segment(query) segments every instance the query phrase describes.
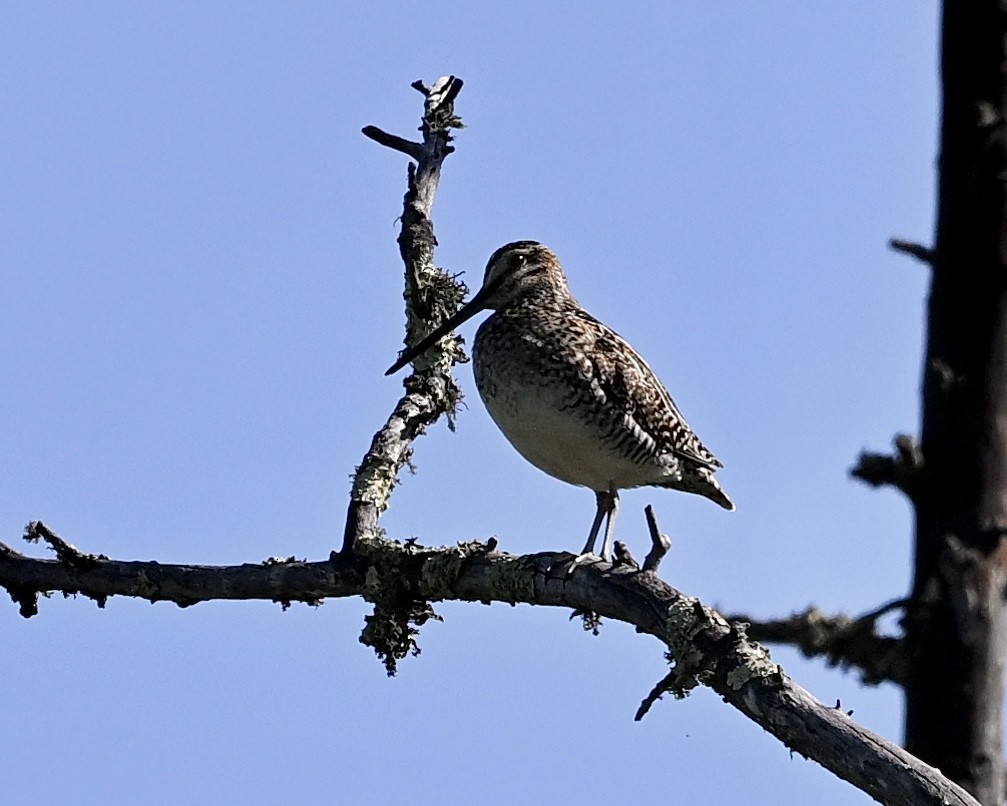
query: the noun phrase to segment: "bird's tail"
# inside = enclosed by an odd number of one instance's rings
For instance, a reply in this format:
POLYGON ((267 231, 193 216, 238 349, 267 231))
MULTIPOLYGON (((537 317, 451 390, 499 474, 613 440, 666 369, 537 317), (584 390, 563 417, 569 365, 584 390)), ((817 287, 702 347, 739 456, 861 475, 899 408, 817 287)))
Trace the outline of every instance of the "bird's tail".
POLYGON ((731 511, 735 510, 735 505, 722 489, 713 474, 713 470, 703 467, 694 467, 683 472, 681 478, 661 485, 667 487, 701 495, 719 505, 725 509, 731 511))

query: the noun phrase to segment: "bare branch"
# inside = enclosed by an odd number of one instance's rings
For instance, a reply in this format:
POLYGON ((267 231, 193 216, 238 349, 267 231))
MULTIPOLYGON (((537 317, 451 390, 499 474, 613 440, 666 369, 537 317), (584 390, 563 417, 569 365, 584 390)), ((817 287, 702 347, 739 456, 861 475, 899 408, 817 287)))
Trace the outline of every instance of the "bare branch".
POLYGON ((621 566, 625 566, 634 570, 639 570, 640 566, 625 543, 617 540, 613 546, 613 565, 617 567, 621 566))
POLYGON ((641 721, 655 703, 658 702, 665 693, 674 693, 683 689, 679 678, 680 674, 678 667, 674 667, 662 680, 658 682, 641 703, 634 717, 634 721, 641 721))
MULTIPOLYGON (((429 90, 420 81, 413 84, 427 97, 421 127, 424 142, 416 143, 388 134, 373 126, 364 127, 364 134, 382 144, 403 152, 416 160, 416 167, 410 165, 399 239, 400 252, 405 265, 407 296, 407 343, 411 343, 456 309, 467 289, 433 265, 433 255, 436 242, 430 215, 443 161, 452 150, 450 131, 462 125, 453 108, 453 101, 462 87, 462 80, 449 76, 440 79, 429 90)), ((351 552, 358 537, 377 533, 379 515, 385 509, 399 472, 409 461, 413 439, 442 415, 452 416, 462 392, 449 372, 459 350, 430 350, 430 372, 412 375, 405 380, 406 394, 399 401, 383 427, 374 435, 369 449, 355 474, 346 520, 342 551, 351 552)))
POLYGON ((660 563, 671 547, 671 539, 660 531, 652 505, 647 505, 644 510, 652 543, 652 547, 644 561, 643 570, 657 574, 660 563))
POLYGON ((100 559, 108 559, 100 555, 85 554, 71 544, 65 541, 53 532, 41 521, 33 521, 26 526, 23 538, 29 542, 37 542, 41 540, 49 545, 54 551, 60 561, 79 568, 94 567, 100 559))
POLYGON ((891 238, 888 244, 891 249, 911 256, 922 262, 932 266, 935 259, 935 254, 933 250, 918 243, 906 240, 895 238, 891 238))
POLYGON ((845 669, 856 668, 860 673, 862 682, 868 686, 890 681, 905 686, 909 661, 902 638, 881 635, 876 624, 882 616, 895 609, 904 608, 908 602, 901 598, 855 618, 844 614, 828 615, 813 607, 784 619, 761 621, 744 614, 731 615, 727 617, 730 622, 747 624, 747 635, 758 641, 796 646, 807 657, 823 657, 829 665, 845 669))
POLYGON ((418 162, 424 155, 423 145, 386 132, 375 126, 364 126, 361 131, 366 136, 382 145, 405 154, 418 162))
MULTIPOLYGON (((80 594, 94 600, 103 608, 109 596, 129 596, 154 602, 167 601, 185 607, 204 601, 264 599, 288 605, 295 601, 318 605, 324 598, 358 595, 362 590, 361 562, 337 554, 328 561, 311 563, 296 560, 271 558, 260 563, 230 566, 178 565, 147 561, 116 561, 102 555, 58 553, 55 560, 30 558, 0 542, 0 587, 7 589, 15 600, 21 602, 27 592, 35 595, 58 591, 66 595, 80 594), (78 557, 87 557, 87 562, 80 562, 78 557)), ((26 531, 25 539, 31 541, 39 534, 55 535, 43 524, 35 522, 26 531)), ((27 617, 38 612, 34 612, 21 614, 27 617)))
MULTIPOLYGON (((422 603, 445 600, 522 603, 571 608, 630 623, 641 632, 661 639, 676 663, 674 675, 664 680, 649 698, 653 703, 666 689, 679 696, 696 684, 706 685, 797 753, 808 756, 885 804, 947 803, 977 806, 968 794, 905 751, 852 722, 847 714, 818 702, 773 663, 767 652, 748 638, 742 625, 733 625, 709 607, 664 583, 656 575, 600 562, 570 570, 574 555, 550 553, 515 556, 494 552, 481 542, 435 549, 362 536, 353 555, 334 553, 328 561, 269 560, 262 564, 221 567, 173 565, 150 562, 122 562, 97 557, 93 566, 79 567, 68 561, 31 559, 0 545, 0 585, 8 589, 79 593, 101 600, 115 594, 187 605, 210 599, 257 599, 287 603, 359 595, 372 602, 422 603)), ((401 653, 416 649, 410 633, 376 611, 373 621, 375 647, 401 653)))

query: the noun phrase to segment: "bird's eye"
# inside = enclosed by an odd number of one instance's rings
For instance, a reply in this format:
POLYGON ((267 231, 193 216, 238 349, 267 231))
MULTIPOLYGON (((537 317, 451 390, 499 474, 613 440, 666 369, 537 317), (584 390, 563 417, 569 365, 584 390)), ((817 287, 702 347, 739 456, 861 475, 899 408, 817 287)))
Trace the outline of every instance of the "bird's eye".
POLYGON ((519 267, 525 263, 527 259, 526 255, 522 253, 517 253, 512 257, 511 264, 513 268, 519 267))

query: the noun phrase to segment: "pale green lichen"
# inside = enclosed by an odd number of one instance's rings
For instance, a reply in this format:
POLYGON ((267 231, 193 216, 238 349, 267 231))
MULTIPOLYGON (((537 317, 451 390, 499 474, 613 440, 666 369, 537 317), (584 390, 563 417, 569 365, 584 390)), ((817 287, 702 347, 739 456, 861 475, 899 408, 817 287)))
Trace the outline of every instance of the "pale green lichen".
POLYGON ((707 626, 696 614, 696 608, 701 606, 697 600, 690 597, 682 596, 674 601, 669 607, 667 616, 665 620, 664 633, 666 639, 675 652, 676 658, 680 659, 689 653, 695 651, 693 645, 695 638, 704 632, 707 626))
POLYGON ((364 463, 358 468, 354 477, 353 486, 351 497, 356 500, 372 504, 378 509, 379 513, 386 509, 392 491, 397 481, 397 469, 392 461, 369 455, 364 463))
POLYGON ((767 650, 748 641, 744 628, 729 624, 721 615, 689 597, 683 597, 670 605, 665 624, 665 636, 677 664, 677 679, 673 691, 690 676, 701 682, 708 682, 714 671, 711 660, 705 657, 695 646, 696 639, 706 632, 715 640, 719 641, 731 636, 742 656, 741 662, 734 665, 726 675, 726 684, 736 692, 753 680, 768 678, 778 673, 778 667, 772 660, 767 650))
POLYGON ((705 681, 711 672, 705 657, 695 646, 695 639, 706 629, 706 625, 696 615, 696 609, 699 605, 698 601, 689 597, 681 597, 670 606, 665 623, 665 638, 670 648, 675 664, 673 679, 669 681, 666 689, 678 699, 683 699, 701 682, 705 681))
POLYGON ((739 665, 732 669, 728 674, 726 678, 726 682, 729 687, 735 691, 739 690, 746 684, 752 680, 764 676, 760 673, 744 665, 739 665))
POLYGON ((422 566, 421 575, 421 588, 426 596, 432 599, 441 599, 448 598, 451 594, 455 583, 463 565, 469 556, 473 553, 472 546, 481 547, 479 543, 471 544, 465 543, 452 548, 443 549, 431 555, 422 566))
POLYGON ((686 698, 692 690, 699 686, 699 681, 696 676, 689 671, 688 667, 683 667, 682 663, 677 663, 673 680, 670 683, 667 690, 677 699, 681 700, 686 698))
POLYGON ((747 683, 754 679, 765 679, 779 674, 779 666, 772 659, 768 651, 756 644, 749 644, 748 649, 745 653, 745 662, 730 671, 727 677, 727 683, 734 690, 739 690, 747 683))
POLYGON ((372 648, 383 663, 389 676, 395 674, 398 661, 411 654, 416 656, 420 651, 417 642, 420 627, 431 619, 439 620, 427 597, 419 596, 409 584, 410 574, 406 573, 406 564, 412 562, 414 556, 425 550, 413 544, 388 540, 377 534, 368 534, 360 540, 357 547, 359 553, 371 561, 364 573, 363 596, 374 604, 374 612, 365 618, 365 627, 360 637, 362 643, 372 648))

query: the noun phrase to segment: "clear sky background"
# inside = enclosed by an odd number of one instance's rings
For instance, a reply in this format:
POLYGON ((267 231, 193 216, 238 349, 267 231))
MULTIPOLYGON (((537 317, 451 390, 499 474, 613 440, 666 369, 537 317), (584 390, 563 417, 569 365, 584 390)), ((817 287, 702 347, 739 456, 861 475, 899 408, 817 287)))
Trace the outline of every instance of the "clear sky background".
MULTIPOLYGON (((0 194, 1 540, 17 546, 25 522, 39 518, 83 549, 122 559, 231 564, 289 555, 322 560, 340 541, 351 473, 399 395, 401 377, 383 377, 403 339, 402 270, 395 243, 407 161, 359 134, 368 123, 405 136, 415 132, 423 100, 408 84, 452 72, 466 81, 456 108, 468 125, 446 165, 435 209, 439 264, 478 286, 489 253, 511 239, 539 239, 559 253, 579 301, 638 347, 665 382, 695 429, 726 465, 719 477, 739 508, 730 514, 699 498, 657 489, 625 492, 618 533, 640 557, 648 548, 642 506, 651 502, 675 544, 661 571, 672 584, 726 610, 778 617, 810 605, 857 614, 905 593, 909 579, 911 511, 897 493, 868 491, 846 475, 861 449, 886 449, 896 431, 916 431, 926 269, 884 246, 891 235, 931 241, 937 105, 937 2, 516 3, 7 4, 0 39, 0 194)), ((612 622, 595 639, 559 609, 447 603, 393 680, 357 638, 368 608, 358 599, 282 609, 269 603, 206 603, 187 609, 114 598, 107 606, 55 596, 28 622, 0 602, 5 729, 0 740, 5 801, 40 804, 508 803, 863 804, 870 799, 798 756, 704 689, 683 702, 661 701, 640 725, 631 719, 640 701, 666 670, 659 643, 612 622)), ((524 462, 489 422, 465 365, 458 370, 469 399, 454 435, 441 423, 416 445, 417 475, 404 479, 383 522, 392 536, 439 544, 498 535, 502 551, 579 550, 595 510, 592 493, 553 480, 524 462)), ((821 700, 854 709, 854 719, 896 741, 901 735, 901 693, 893 686, 864 690, 854 678, 777 648, 773 657, 821 700)))

